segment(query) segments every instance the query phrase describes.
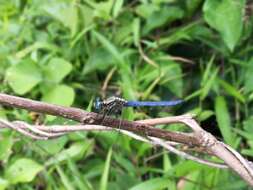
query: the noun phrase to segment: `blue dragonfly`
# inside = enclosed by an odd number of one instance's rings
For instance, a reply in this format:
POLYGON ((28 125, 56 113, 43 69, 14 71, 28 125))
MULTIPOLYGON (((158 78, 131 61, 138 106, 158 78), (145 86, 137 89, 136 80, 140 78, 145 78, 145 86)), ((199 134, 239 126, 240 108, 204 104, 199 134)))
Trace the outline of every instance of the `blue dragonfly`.
MULTIPOLYGON (((163 101, 128 101, 122 98, 116 97, 114 96, 104 100, 101 100, 98 98, 97 97, 94 103, 94 106, 97 112, 98 112, 102 114, 101 123, 102 124, 104 120, 106 115, 111 115, 109 114, 113 113, 117 115, 120 115, 124 107, 161 107, 159 106, 165 107, 174 106, 182 103, 184 101, 183 100, 163 101)), ((117 136, 115 141, 111 144, 113 145, 116 141, 117 143, 118 139, 120 132, 119 132, 117 136)), ((118 129, 120 129, 122 120, 120 118, 119 126, 118 124, 118 129)))
POLYGON ((107 115, 105 114, 116 113, 116 114, 121 113, 121 112, 124 107, 163 107, 174 106, 182 103, 184 101, 182 100, 163 101, 128 101, 122 98, 116 97, 114 96, 102 101, 98 97, 95 101, 94 106, 96 110, 103 113, 103 116, 107 115))

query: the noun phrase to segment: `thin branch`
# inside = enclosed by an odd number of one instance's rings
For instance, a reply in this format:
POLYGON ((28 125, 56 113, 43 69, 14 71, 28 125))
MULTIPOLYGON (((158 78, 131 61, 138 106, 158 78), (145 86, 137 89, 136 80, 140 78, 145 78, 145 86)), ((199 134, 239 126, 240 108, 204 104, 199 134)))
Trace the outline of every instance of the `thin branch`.
POLYGON ((55 138, 61 136, 70 132, 79 131, 93 131, 97 130, 102 131, 117 131, 137 140, 145 142, 153 145, 154 146, 161 146, 165 148, 165 149, 186 159, 192 160, 200 163, 214 167, 221 168, 227 168, 227 166, 222 164, 209 161, 192 156, 182 151, 178 150, 171 145, 178 145, 178 143, 171 142, 167 141, 167 142, 163 141, 158 138, 150 137, 146 138, 135 134, 131 132, 122 130, 120 129, 115 129, 108 127, 96 125, 72 125, 68 126, 60 125, 45 126, 37 125, 30 125, 22 121, 18 121, 10 122, 0 119, 0 128, 10 128, 15 130, 21 133, 22 134, 30 137, 37 140, 47 140, 50 138, 55 138), (20 132, 24 130, 26 131, 27 129, 31 130, 34 134, 26 132, 27 133, 24 133, 20 132))
MULTIPOLYGON (((103 121, 103 125, 107 127, 115 128, 117 129, 120 124, 122 130, 129 131, 137 135, 146 137, 146 139, 154 141, 154 137, 158 139, 154 142, 164 147, 163 141, 171 141, 201 148, 212 155, 214 155, 220 159, 252 186, 253 186, 253 168, 251 167, 251 163, 230 147, 219 141, 212 135, 201 128, 191 115, 183 115, 181 116, 175 116, 162 118, 158 118, 139 121, 130 121, 106 117, 103 121), (192 133, 188 133, 174 132, 162 129, 152 127, 161 124, 170 124, 172 123, 182 123, 192 129, 192 133)), ((76 108, 70 108, 36 101, 4 94, 0 93, 0 104, 17 108, 22 108, 28 110, 62 117, 80 122, 83 126, 90 125, 100 125, 102 118, 102 116, 96 113, 86 111, 76 108)), ((0 124, 5 125, 23 134, 37 139, 44 138, 47 133, 43 133, 32 128, 17 128, 17 127, 1 121, 0 124)), ((57 131, 60 133, 65 131, 57 131)))
MULTIPOLYGON (((100 125, 103 116, 93 112, 88 112, 81 109, 61 106, 42 102, 31 100, 24 98, 8 95, 0 93, 0 104, 13 107, 25 109, 32 111, 58 116, 77 121, 83 124, 89 124, 100 125)), ((199 146, 199 140, 190 134, 185 134, 177 132, 170 132, 170 131, 152 127, 148 125, 143 123, 124 120, 117 119, 109 117, 105 117, 103 121, 103 125, 114 128, 118 128, 120 122, 120 128, 124 130, 139 134, 140 135, 146 135, 161 138, 166 140, 173 141, 185 144, 199 146)))

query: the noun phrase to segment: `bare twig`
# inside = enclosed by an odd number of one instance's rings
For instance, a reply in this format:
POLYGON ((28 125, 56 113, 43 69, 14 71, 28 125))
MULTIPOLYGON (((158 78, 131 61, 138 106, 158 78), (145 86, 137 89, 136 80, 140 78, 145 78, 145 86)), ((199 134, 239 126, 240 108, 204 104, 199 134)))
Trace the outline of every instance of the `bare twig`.
POLYGON ((221 168, 227 168, 227 166, 223 164, 216 163, 195 157, 188 154, 182 151, 180 151, 173 147, 173 146, 178 145, 180 144, 176 143, 167 141, 167 142, 163 141, 159 138, 151 137, 146 138, 135 134, 131 132, 122 130, 120 129, 115 129, 108 127, 96 125, 56 125, 48 126, 34 125, 30 125, 24 122, 20 121, 9 122, 2 119, 0 119, 0 128, 9 128, 13 129, 22 134, 30 137, 37 140, 47 140, 50 138, 55 138, 61 136, 70 132, 79 131, 93 131, 97 130, 102 131, 110 131, 115 130, 120 132, 128 136, 137 140, 145 142, 151 144, 155 146, 161 146, 165 148, 167 150, 184 158, 198 162, 207 165, 214 167, 221 168), (26 132, 27 129, 31 130, 34 133, 26 132), (25 129, 26 133, 21 132, 25 129))
MULTIPOLYGON (((32 111, 58 116, 77 121, 83 124, 89 124, 99 125, 103 116, 93 112, 88 112, 81 109, 75 108, 66 107, 42 102, 31 100, 24 98, 9 95, 0 93, 0 104, 1 104, 13 107, 26 109, 32 111)), ((120 128, 124 130, 131 131, 140 135, 146 135, 161 138, 166 140, 173 141, 185 144, 189 144, 199 146, 199 140, 190 134, 186 134, 177 132, 171 132, 166 130, 155 128, 143 123, 117 119, 109 117, 105 117, 103 120, 103 125, 108 127, 117 128, 121 122, 120 128)))
MULTIPOLYGON (((225 164, 239 175, 253 187, 253 169, 250 162, 242 157, 241 155, 229 146, 219 141, 211 134, 203 130, 195 120, 192 115, 183 115, 181 116, 176 116, 161 118, 149 119, 135 122, 115 119, 110 117, 106 117, 103 122, 106 127, 117 128, 118 124, 121 123, 121 129, 135 134, 141 140, 143 135, 147 142, 162 146, 172 151, 173 147, 169 147, 165 141, 171 141, 201 148, 212 155, 214 155, 224 161, 225 164), (191 133, 174 132, 152 127, 161 124, 169 124, 171 123, 182 123, 193 130, 191 133)), ((30 127, 23 125, 12 123, 11 124, 2 120, 1 119, 0 124, 17 131, 32 138, 40 139, 54 137, 47 134, 55 130, 55 134, 59 136, 67 132, 72 131, 86 127, 88 129, 87 125, 91 126, 100 124, 102 117, 101 115, 91 112, 87 112, 77 108, 70 108, 36 101, 4 94, 0 94, 0 104, 18 108, 21 108, 41 113, 49 114, 62 117, 80 122, 83 125, 75 127, 71 127, 72 129, 59 127, 54 129, 44 130, 47 128, 35 127, 30 127)), ((207 164, 199 158, 195 161, 198 161, 207 164)), ((188 154, 187 158, 191 158, 188 154)), ((104 130, 104 127, 99 129, 104 130)), ((184 155, 181 152, 180 155, 184 155)), ((212 165, 218 164, 216 163, 212 165)))

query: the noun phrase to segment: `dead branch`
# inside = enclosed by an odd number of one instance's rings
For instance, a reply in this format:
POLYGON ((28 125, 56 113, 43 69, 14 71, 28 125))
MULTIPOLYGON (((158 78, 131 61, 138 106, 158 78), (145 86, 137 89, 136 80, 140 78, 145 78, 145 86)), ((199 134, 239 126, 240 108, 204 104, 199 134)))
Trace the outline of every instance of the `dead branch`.
MULTIPOLYGON (((225 164, 239 175, 253 187, 253 170, 250 162, 245 159, 231 147, 219 141, 209 133, 203 130, 191 115, 182 115, 180 116, 150 119, 139 121, 129 121, 123 120, 123 121, 109 117, 106 117, 103 121, 104 126, 117 129, 118 124, 120 123, 121 129, 124 131, 130 132, 142 139, 146 139, 145 141, 155 145, 159 145, 171 150, 173 149, 168 147, 167 141, 171 141, 201 148, 224 161, 225 164), (170 124, 173 123, 182 123, 191 128, 193 133, 170 132, 170 131, 152 127, 161 124, 170 124)), ((0 94, 0 104, 17 108, 22 108, 28 110, 62 117, 80 122, 82 125, 73 127, 67 129, 63 126, 59 126, 45 130, 40 126, 37 127, 31 126, 23 122, 8 122, 0 119, 0 126, 10 128, 30 137, 38 139, 43 139, 54 138, 75 130, 87 129, 93 125, 93 127, 101 123, 102 116, 93 112, 89 112, 76 108, 70 108, 36 101, 4 94, 0 94)), ((103 130, 106 128, 101 128, 99 129, 103 130)))

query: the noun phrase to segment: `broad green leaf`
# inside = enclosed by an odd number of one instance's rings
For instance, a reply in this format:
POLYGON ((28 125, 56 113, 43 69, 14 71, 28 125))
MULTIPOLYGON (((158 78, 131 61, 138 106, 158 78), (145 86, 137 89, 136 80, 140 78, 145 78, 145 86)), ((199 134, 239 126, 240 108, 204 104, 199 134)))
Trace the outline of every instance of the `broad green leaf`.
POLYGON ((219 84, 223 87, 226 92, 237 99, 243 103, 245 102, 245 98, 243 96, 236 88, 225 81, 220 79, 219 80, 219 84))
MULTIPOLYGON (((89 141, 85 140, 86 141, 77 142, 72 144, 69 148, 65 149, 57 154, 53 157, 48 160, 45 164, 46 166, 54 164, 61 162, 66 161, 71 158, 71 159, 78 160, 82 158, 85 152, 88 152, 89 154, 91 147, 92 149, 93 141, 89 141)), ((87 153, 85 154, 87 157, 87 153)))
POLYGON ((151 13, 152 15, 155 11, 159 11, 159 6, 152 3, 144 3, 146 4, 141 4, 137 6, 135 10, 136 10, 137 14, 144 18, 146 18, 146 19, 151 16, 151 13))
POLYGON ((112 148, 110 148, 107 155, 107 158, 106 158, 104 170, 101 178, 99 190, 107 190, 108 188, 107 189, 109 177, 109 173, 111 162, 112 152, 112 148))
POLYGON ((64 26, 70 29, 71 33, 71 37, 72 37, 76 34, 78 27, 78 21, 79 17, 78 16, 78 11, 77 6, 73 3, 71 3, 55 2, 53 3, 48 3, 47 5, 43 6, 44 11, 45 11, 54 18, 61 22, 64 26))
POLYGON ((132 190, 157 190, 168 188, 168 178, 153 178, 151 179, 138 184, 135 186, 129 189, 132 190))
POLYGON ((115 1, 113 0, 104 1, 96 3, 92 1, 85 0, 85 4, 86 3, 92 7, 94 8, 94 17, 99 17, 104 19, 105 20, 110 20, 111 18, 111 12, 115 1))
POLYGON ((218 126, 225 141, 227 143, 233 146, 234 144, 234 140, 232 132, 232 128, 231 121, 225 98, 221 96, 218 96, 215 100, 215 112, 218 124, 218 126))
POLYGON ((52 58, 49 62, 45 67, 44 74, 45 75, 44 80, 45 80, 51 83, 57 83, 61 82, 64 78, 66 76, 69 74, 72 68, 72 64, 67 61, 61 58, 52 58))
POLYGON ((203 10, 204 12, 204 17, 207 23, 221 34, 222 38, 230 50, 233 51, 241 36, 242 31, 243 27, 243 20, 245 5, 245 0, 221 0, 223 1, 217 0, 206 0, 204 4, 203 10))
POLYGON ((33 160, 26 158, 21 158, 17 160, 14 163, 8 167, 5 173, 5 178, 8 179, 9 182, 13 184, 20 183, 28 182, 32 181, 37 174, 43 169, 42 165, 39 164, 33 160))
POLYGON ((152 30, 159 27, 169 23, 177 19, 179 19, 183 17, 184 12, 180 8, 176 7, 170 7, 164 6, 159 10, 152 13, 148 18, 145 26, 144 27, 144 33, 146 34, 152 30))
POLYGON ((0 178, 0 190, 4 190, 9 186, 9 182, 6 180, 2 178, 0 178))
POLYGON ((8 131, 2 131, 0 137, 0 160, 4 163, 6 163, 9 158, 10 154, 11 156, 12 151, 12 147, 14 143, 14 140, 10 132, 8 131))
POLYGON ((8 68, 6 72, 6 79, 11 87, 15 92, 16 93, 22 95, 28 92, 33 88, 39 83, 42 81, 42 76, 40 68, 37 65, 37 64, 30 60, 26 59, 19 63, 8 68))
POLYGON ((53 155, 57 153, 63 149, 65 144, 66 144, 68 140, 67 136, 62 136, 62 137, 55 139, 51 139, 46 141, 42 140, 40 141, 36 141, 36 144, 43 149, 46 153, 48 156, 48 154, 53 155))
POLYGON ((66 106, 70 106, 73 103, 75 95, 73 88, 70 87, 65 85, 57 85, 45 94, 43 96, 42 101, 44 101, 50 103, 66 106))
POLYGON ((110 53, 106 50, 103 48, 97 48, 90 56, 88 60, 84 66, 82 73, 84 75, 85 75, 92 72, 97 71, 103 71, 109 67, 113 65, 116 65, 116 59, 112 57, 110 53))

